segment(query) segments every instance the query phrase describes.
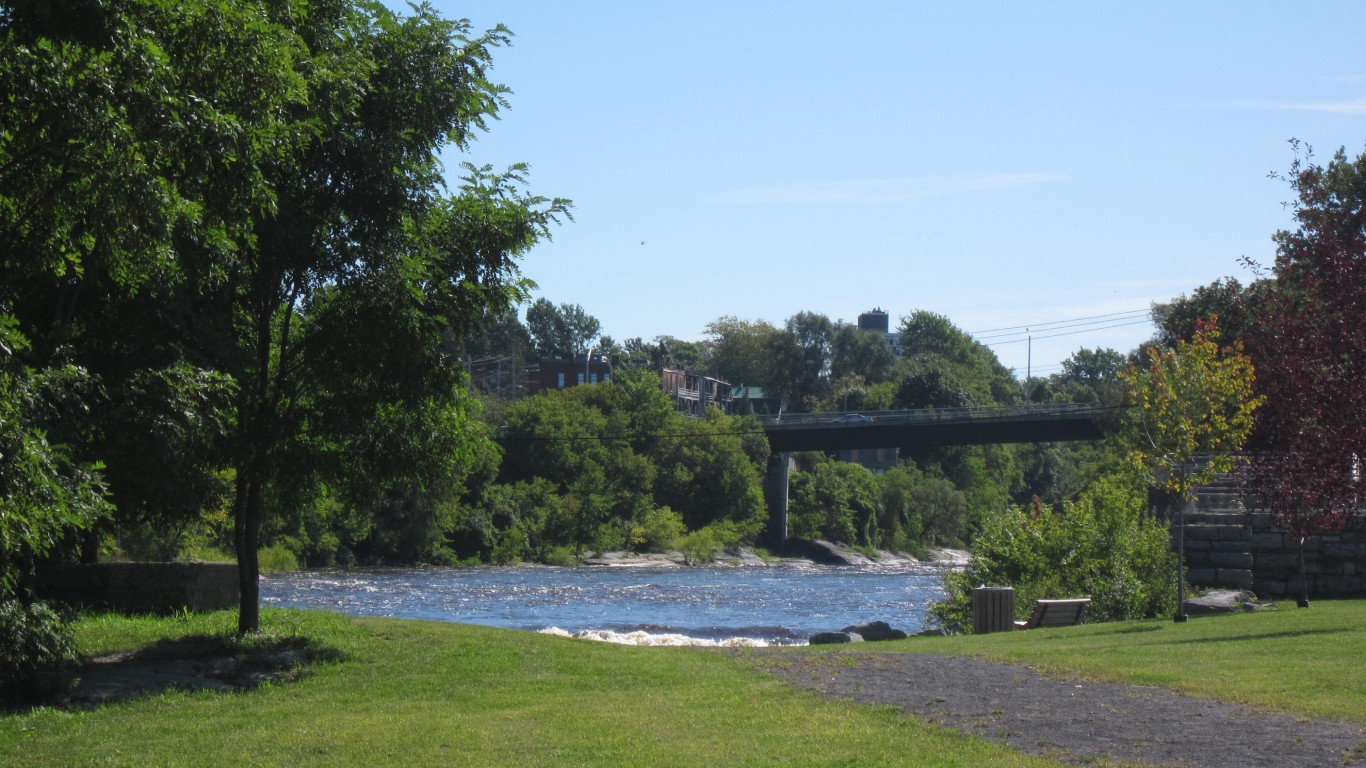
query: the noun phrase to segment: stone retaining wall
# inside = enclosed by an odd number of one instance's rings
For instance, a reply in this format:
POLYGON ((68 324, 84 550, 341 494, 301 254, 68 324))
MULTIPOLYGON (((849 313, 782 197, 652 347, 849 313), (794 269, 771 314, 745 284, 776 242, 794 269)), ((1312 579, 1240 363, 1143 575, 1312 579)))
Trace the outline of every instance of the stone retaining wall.
MULTIPOLYGON (((1256 510, 1249 512, 1244 509, 1241 498, 1225 484, 1198 496, 1196 511, 1187 515, 1184 536, 1188 582, 1194 586, 1229 589, 1246 589, 1268 598, 1297 598, 1301 593, 1297 539, 1286 531, 1275 527, 1269 514, 1256 510)), ((1344 532, 1308 538, 1305 543, 1305 570, 1311 598, 1366 597, 1366 524, 1366 519, 1359 519, 1344 532)))
MULTIPOLYGON (((1339 533, 1309 537, 1304 544, 1305 569, 1309 595, 1316 598, 1345 597, 1355 598, 1366 597, 1366 528, 1359 519, 1357 524, 1339 533)), ((1271 597, 1297 597, 1302 593, 1298 556, 1298 539, 1286 531, 1273 527, 1269 513, 1254 512, 1250 516, 1251 548, 1254 564, 1254 592, 1271 597)))
POLYGON ((39 576, 36 585, 38 594, 45 599, 81 606, 133 614, 167 614, 182 610, 203 611, 220 610, 237 607, 239 599, 238 570, 234 563, 101 563, 88 565, 60 566, 44 570, 39 576))

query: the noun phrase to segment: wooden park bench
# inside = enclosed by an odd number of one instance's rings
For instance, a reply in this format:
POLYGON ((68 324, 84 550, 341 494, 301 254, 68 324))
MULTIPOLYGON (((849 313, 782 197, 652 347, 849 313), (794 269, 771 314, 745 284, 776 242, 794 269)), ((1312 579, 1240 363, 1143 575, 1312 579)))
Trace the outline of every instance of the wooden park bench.
POLYGON ((1015 629, 1049 628, 1079 625, 1084 623, 1086 612, 1091 602, 1090 598, 1077 598, 1073 599, 1043 599, 1035 601, 1030 618, 1026 621, 1014 621, 1015 629))

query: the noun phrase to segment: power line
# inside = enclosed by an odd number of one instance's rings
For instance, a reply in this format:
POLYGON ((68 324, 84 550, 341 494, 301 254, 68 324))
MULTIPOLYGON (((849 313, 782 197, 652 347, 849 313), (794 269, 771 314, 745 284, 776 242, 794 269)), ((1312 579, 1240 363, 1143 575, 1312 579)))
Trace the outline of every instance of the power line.
POLYGON ((1028 324, 975 331, 968 334, 976 338, 985 334, 991 334, 1006 331, 1017 331, 1022 330, 1026 332, 1035 328, 1047 330, 1047 326, 1102 320, 1108 318, 1117 318, 1124 316, 1151 315, 1151 308, 1146 308, 1112 313, 1039 323, 1028 324))
POLYGON ((1014 331, 1003 333, 989 334, 973 338, 980 342, 994 338, 1027 337, 1045 338, 1047 333, 1074 328, 1087 328, 1101 330, 1108 328, 1150 322, 1151 315, 1134 318, 1115 318, 1107 320, 1070 323, 1071 324, 1055 324, 1050 327, 1042 327, 1032 326, 1023 331, 1014 331))
POLYGON ((1022 343, 1032 340, 1039 340, 1108 330, 1125 327, 1148 324, 1150 320, 1145 318, 1137 321, 1117 323, 1052 334, 1035 335, 1003 341, 989 342, 978 342, 988 347, 1022 343))

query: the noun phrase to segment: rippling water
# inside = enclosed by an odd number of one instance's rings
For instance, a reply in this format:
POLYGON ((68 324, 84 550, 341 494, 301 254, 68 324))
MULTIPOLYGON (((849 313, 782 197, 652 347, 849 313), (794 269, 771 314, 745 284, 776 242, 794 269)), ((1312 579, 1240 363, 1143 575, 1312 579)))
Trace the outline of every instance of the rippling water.
POLYGON ((262 577, 262 602, 269 605, 330 609, 353 615, 430 619, 535 631, 556 630, 583 637, 649 644, 694 642, 736 644, 743 639, 760 644, 803 644, 811 634, 878 619, 911 633, 922 629, 928 604, 943 597, 941 566, 901 563, 891 566, 828 566, 799 562, 761 567, 557 567, 539 566, 303 572, 262 577))

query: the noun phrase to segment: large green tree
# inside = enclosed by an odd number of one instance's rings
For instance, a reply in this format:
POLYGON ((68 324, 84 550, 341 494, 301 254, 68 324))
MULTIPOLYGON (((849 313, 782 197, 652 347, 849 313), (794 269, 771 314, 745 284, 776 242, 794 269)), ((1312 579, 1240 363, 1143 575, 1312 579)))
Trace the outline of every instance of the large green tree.
POLYGON ((543 298, 539 298, 527 309, 526 324, 538 355, 542 358, 571 358, 586 351, 598 336, 600 331, 600 322, 584 310, 580 305, 564 303, 557 306, 543 298))
POLYGON ((452 471, 467 458, 469 443, 463 439, 467 408, 458 364, 445 341, 448 333, 473 326, 490 306, 499 307, 521 296, 511 259, 541 237, 564 204, 522 195, 519 176, 469 168, 456 195, 443 195, 439 153, 447 144, 461 149, 500 105, 503 89, 485 79, 491 48, 507 41, 503 29, 471 37, 467 23, 440 19, 426 6, 403 19, 377 5, 313 4, 295 21, 307 47, 312 96, 296 119, 315 128, 305 151, 278 172, 276 209, 252 221, 254 238, 215 295, 217 308, 232 321, 231 345, 220 362, 241 383, 234 439, 236 537, 243 591, 241 629, 256 629, 256 548, 264 489, 306 469, 322 472, 352 504, 372 503, 387 481, 417 482, 452 471))
POLYGON ((128 351, 107 370, 127 372, 116 384, 160 381, 181 393, 209 375, 226 395, 201 410, 226 414, 221 440, 190 436, 229 467, 242 592, 239 629, 253 632, 259 625, 256 551, 266 504, 308 504, 301 491, 326 485, 342 502, 362 507, 380 504, 394 483, 426 483, 469 459, 468 402, 453 342, 490 311, 497 312, 524 292, 511 259, 541 237, 567 204, 525 195, 519 168, 503 174, 470 167, 452 194, 443 179, 442 150, 463 147, 503 105, 504 89, 486 78, 492 50, 508 40, 504 29, 473 35, 467 23, 443 20, 425 5, 404 18, 369 0, 318 0, 308 3, 137 0, 100 4, 70 2, 6 4, 4 136, 0 154, 4 289, 34 340, 34 358, 49 366, 98 349, 128 351))

